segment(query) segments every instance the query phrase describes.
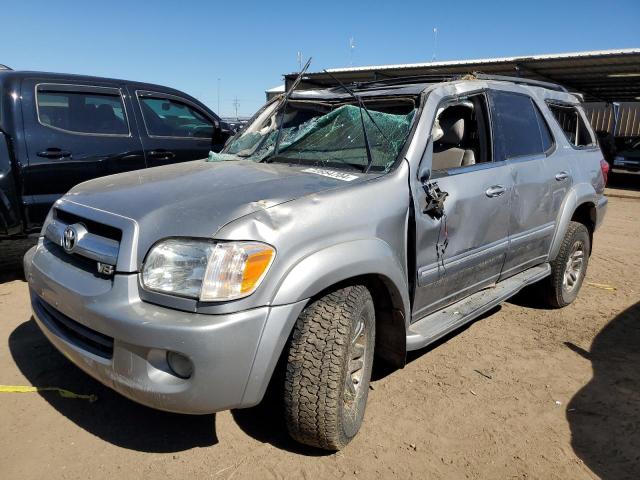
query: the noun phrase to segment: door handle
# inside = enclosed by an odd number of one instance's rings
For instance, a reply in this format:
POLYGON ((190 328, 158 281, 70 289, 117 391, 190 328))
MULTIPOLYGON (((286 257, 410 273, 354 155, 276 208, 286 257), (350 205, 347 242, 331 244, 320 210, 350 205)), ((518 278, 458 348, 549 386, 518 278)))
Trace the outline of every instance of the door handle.
POLYGON ((38 152, 36 156, 52 159, 70 157, 72 155, 70 151, 62 150, 58 148, 49 148, 45 150, 38 152))
POLYGON ((558 181, 562 181, 568 178, 569 176, 568 172, 564 171, 562 171, 555 174, 555 179, 558 181))
POLYGON ((488 197, 493 198, 498 197, 502 195, 506 192, 507 188, 502 185, 496 185, 489 187, 485 192, 488 197))
POLYGON ((176 155, 174 152, 162 149, 158 149, 160 150, 153 150, 149 152, 148 151, 148 156, 155 159, 166 160, 173 159, 176 155))

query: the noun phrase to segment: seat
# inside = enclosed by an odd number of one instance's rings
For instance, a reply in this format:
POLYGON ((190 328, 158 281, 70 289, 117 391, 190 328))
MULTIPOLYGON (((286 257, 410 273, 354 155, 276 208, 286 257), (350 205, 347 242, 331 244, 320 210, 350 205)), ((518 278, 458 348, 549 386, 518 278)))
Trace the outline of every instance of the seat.
POLYGON ((476 164, 474 150, 462 147, 471 130, 472 120, 471 122, 472 111, 470 107, 465 105, 454 105, 443 110, 438 117, 434 125, 432 133, 434 144, 434 149, 432 166, 433 170, 444 170, 476 164))
POLYGON ((97 106, 94 113, 94 121, 97 128, 100 133, 122 133, 126 128, 123 120, 117 117, 112 106, 107 104, 102 104, 97 106))

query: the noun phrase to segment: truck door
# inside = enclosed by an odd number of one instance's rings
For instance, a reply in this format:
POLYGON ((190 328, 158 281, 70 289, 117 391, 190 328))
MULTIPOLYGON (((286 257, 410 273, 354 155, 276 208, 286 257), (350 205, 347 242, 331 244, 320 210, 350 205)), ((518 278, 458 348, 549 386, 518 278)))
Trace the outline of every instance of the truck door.
POLYGON ((219 122, 204 111, 201 107, 187 99, 173 95, 163 93, 139 90, 131 92, 135 97, 141 113, 140 125, 143 125, 141 137, 149 167, 206 158, 210 150, 218 150, 222 147, 214 143, 219 131, 219 122))
POLYGON ((144 155, 136 127, 130 113, 132 108, 122 89, 116 86, 101 86, 81 84, 71 84, 49 80, 25 79, 22 86, 24 128, 29 164, 25 167, 24 197, 28 228, 31 229, 40 225, 54 202, 76 184, 97 177, 145 167, 144 155))
POLYGON ((510 197, 509 236, 510 242, 501 278, 506 278, 545 261, 547 257, 555 229, 556 219, 562 202, 571 183, 571 169, 563 152, 557 152, 548 124, 536 102, 527 94, 507 91, 493 90, 490 95, 492 116, 496 124, 495 154, 497 159, 505 161, 509 164, 513 181, 513 187, 510 197))
POLYGON ((21 206, 16 188, 16 181, 12 167, 12 160, 10 156, 9 146, 5 134, 0 130, 0 238, 5 235, 10 235, 19 232, 22 225, 20 212, 21 206))
POLYGON ((444 202, 444 215, 440 217, 427 209, 429 195, 420 184, 414 191, 416 236, 416 263, 417 273, 412 320, 416 321, 428 314, 471 294, 497 281, 500 275, 508 244, 509 196, 512 185, 512 178, 507 163, 493 158, 491 129, 486 95, 481 93, 470 96, 441 102, 437 109, 428 150, 419 171, 430 170, 429 181, 421 181, 448 194, 444 202))

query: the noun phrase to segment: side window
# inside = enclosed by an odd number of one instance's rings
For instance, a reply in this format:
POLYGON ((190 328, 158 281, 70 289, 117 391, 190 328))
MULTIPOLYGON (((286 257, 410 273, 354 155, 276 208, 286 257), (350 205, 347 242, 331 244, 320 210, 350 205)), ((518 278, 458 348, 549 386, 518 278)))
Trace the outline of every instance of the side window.
POLYGON ((432 130, 433 147, 432 164, 432 171, 442 171, 484 163, 491 162, 490 134, 486 99, 483 94, 469 96, 464 99, 446 103, 439 107, 432 130))
POLYGON ((554 144, 554 139, 547 123, 539 109, 534 102, 534 109, 538 123, 540 133, 542 142, 542 148, 544 152, 548 152, 554 144))
POLYGON ((498 91, 492 93, 494 116, 494 130, 500 143, 497 155, 501 160, 516 157, 543 154, 552 146, 552 138, 546 123, 530 97, 522 94, 498 91))
POLYGON ((67 90, 67 86, 57 91, 55 85, 43 86, 39 85, 37 91, 37 113, 39 122, 46 126, 74 133, 108 135, 129 135, 129 130, 122 98, 119 94, 96 93, 85 91, 83 87, 79 87, 79 91, 67 90))
POLYGON ((577 109, 573 106, 562 104, 548 103, 549 108, 569 142, 573 145, 578 147, 594 145, 594 141, 590 132, 584 123, 582 118, 577 109))
POLYGON ((172 99, 145 95, 139 97, 141 107, 147 131, 151 136, 195 138, 213 138, 214 127, 211 121, 201 112, 188 104, 172 99))

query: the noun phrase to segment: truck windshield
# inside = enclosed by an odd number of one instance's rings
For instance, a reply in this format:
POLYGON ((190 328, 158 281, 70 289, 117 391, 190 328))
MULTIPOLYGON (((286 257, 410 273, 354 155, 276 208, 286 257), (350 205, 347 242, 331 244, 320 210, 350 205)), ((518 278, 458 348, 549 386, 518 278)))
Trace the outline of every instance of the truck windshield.
MULTIPOLYGON (((279 162, 307 164, 366 170, 368 158, 359 107, 348 103, 334 104, 326 102, 289 100, 283 115, 281 102, 268 106, 246 129, 228 144, 221 154, 210 154, 210 160, 215 161, 243 158, 259 162, 279 162), (275 146, 280 124, 281 128, 277 152, 275 146)), ((388 98, 367 102, 367 107, 374 121, 368 115, 364 115, 364 124, 367 134, 372 160, 370 169, 374 171, 387 171, 394 163, 407 139, 415 113, 416 98, 388 98)))

